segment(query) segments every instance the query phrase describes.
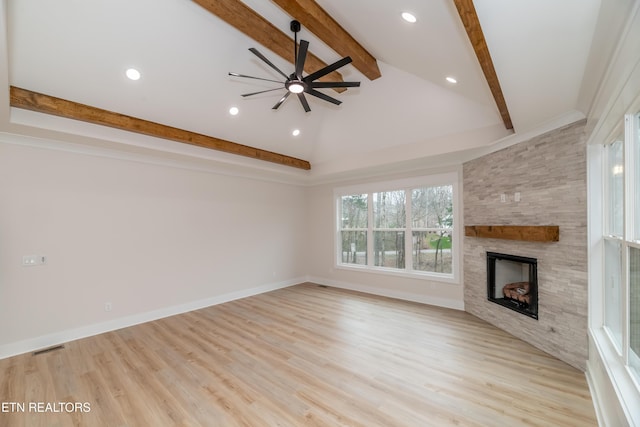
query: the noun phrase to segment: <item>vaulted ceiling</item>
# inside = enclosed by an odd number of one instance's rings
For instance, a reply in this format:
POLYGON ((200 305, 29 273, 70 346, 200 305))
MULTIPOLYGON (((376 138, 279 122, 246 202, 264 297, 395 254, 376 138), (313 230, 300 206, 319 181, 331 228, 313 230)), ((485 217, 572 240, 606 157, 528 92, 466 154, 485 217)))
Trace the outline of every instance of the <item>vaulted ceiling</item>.
POLYGON ((0 52, 4 60, 0 66, 0 130, 89 147, 190 158, 307 177, 340 176, 352 171, 423 165, 434 159, 456 159, 507 139, 548 129, 584 117, 595 89, 586 83, 587 62, 608 54, 592 50, 592 43, 601 8, 601 0, 474 0, 399 1, 371 0, 94 0, 3 0, 0 52), (311 112, 305 113, 297 99, 290 97, 277 111, 271 108, 283 95, 284 89, 244 98, 242 94, 275 88, 277 83, 229 76, 229 71, 279 81, 282 77, 247 49, 254 47, 287 74, 293 71, 294 42, 288 25, 293 18, 303 23, 299 37, 311 43, 307 74, 348 55, 354 60, 329 78, 362 82, 360 87, 337 92, 324 88, 324 92, 344 102, 339 107, 308 95, 311 112), (138 82, 126 79, 125 70, 133 66, 143 74, 138 82), (417 16, 417 23, 406 23, 399 15, 406 10, 417 16), (239 107, 238 116, 227 113, 232 106, 239 107), (447 82, 447 76, 456 77, 457 84, 447 82))

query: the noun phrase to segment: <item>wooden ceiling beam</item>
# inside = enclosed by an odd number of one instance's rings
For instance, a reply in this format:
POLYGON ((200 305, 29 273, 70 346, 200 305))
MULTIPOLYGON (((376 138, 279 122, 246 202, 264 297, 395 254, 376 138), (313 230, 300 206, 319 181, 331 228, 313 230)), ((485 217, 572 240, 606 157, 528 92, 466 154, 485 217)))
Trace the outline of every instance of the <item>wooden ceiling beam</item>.
POLYGON ((264 150, 209 136, 188 131, 129 116, 55 97, 11 86, 10 91, 10 105, 14 107, 81 121, 150 136, 215 150, 301 169, 310 170, 310 162, 285 155, 264 150))
POLYGON ((319 38, 335 51, 343 57, 350 56, 353 60, 352 64, 356 68, 371 80, 381 77, 381 73, 378 67, 376 59, 345 30, 319 5, 313 0, 271 0, 319 38))
MULTIPOLYGON (((291 37, 280 30, 252 9, 239 0, 192 0, 197 4, 262 45, 289 62, 295 63, 293 41, 291 37)), ((309 52, 305 62, 305 71, 310 74, 328 65, 309 52)), ((339 72, 335 71, 319 79, 323 81, 344 81, 342 76, 339 72)), ((337 88, 336 92, 342 92, 346 88, 337 88)))
POLYGON ((497 106, 506 128, 513 130, 513 125, 510 116, 494 66, 492 60, 477 14, 472 0, 453 0, 465 29, 484 74, 497 106))

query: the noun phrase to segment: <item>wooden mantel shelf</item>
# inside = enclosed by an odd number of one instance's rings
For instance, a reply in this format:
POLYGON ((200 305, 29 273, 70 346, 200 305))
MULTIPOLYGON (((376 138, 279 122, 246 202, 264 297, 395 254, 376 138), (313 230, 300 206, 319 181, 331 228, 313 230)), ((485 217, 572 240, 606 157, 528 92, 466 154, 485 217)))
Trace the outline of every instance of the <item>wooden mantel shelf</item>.
POLYGON ((525 241, 546 242, 555 242, 559 241, 559 226, 525 226, 503 225, 476 225, 472 226, 465 226, 465 236, 472 237, 490 238, 525 241))

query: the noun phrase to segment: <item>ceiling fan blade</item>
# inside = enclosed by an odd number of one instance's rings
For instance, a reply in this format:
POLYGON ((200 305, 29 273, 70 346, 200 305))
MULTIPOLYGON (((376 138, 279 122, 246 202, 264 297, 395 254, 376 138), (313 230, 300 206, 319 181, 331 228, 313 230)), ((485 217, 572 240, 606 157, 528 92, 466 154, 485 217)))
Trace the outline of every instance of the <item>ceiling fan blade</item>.
POLYGON ((305 111, 306 112, 310 112, 311 110, 309 105, 304 95, 304 93, 298 93, 297 95, 305 111))
POLYGON ((327 88, 348 87, 358 87, 360 86, 360 82, 311 82, 307 85, 312 88, 327 88))
POLYGON ((254 48, 250 48, 249 50, 257 56, 276 71, 280 74, 286 79, 289 77, 285 74, 270 61, 256 49, 254 48))
POLYGON ((332 103, 336 105, 340 105, 342 102, 323 93, 310 88, 305 92, 311 95, 332 103))
POLYGON ((237 77, 254 79, 272 82, 278 83, 282 83, 283 82, 279 81, 268 79, 257 77, 245 75, 237 73, 229 72, 228 74, 231 76, 237 77))
POLYGON ((348 56, 337 61, 305 77, 303 80, 308 83, 334 71, 352 62, 352 59, 348 56))
POLYGON ((279 90, 284 89, 284 87, 279 87, 281 88, 278 88, 266 90, 250 93, 240 95, 243 97, 246 97, 263 93, 279 90))
POLYGON ((309 42, 305 40, 301 40, 300 44, 300 48, 298 53, 298 57, 296 59, 296 65, 295 74, 298 79, 302 79, 302 75, 307 54, 309 42))
POLYGON ((292 92, 287 91, 284 95, 272 108, 272 109, 277 110, 288 97, 291 93, 292 92))

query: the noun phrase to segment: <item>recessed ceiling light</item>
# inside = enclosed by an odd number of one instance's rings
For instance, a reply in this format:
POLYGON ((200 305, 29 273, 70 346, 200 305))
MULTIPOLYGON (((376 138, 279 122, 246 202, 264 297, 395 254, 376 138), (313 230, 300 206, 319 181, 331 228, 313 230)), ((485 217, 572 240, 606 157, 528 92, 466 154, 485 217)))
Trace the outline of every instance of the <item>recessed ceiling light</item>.
POLYGON ((410 23, 415 23, 417 20, 416 16, 411 13, 407 12, 403 12, 402 15, 401 15, 404 20, 410 23))
POLYGON ((237 115, 239 113, 239 109, 236 107, 231 107, 229 110, 229 114, 233 116, 237 115))
POLYGON ((292 135, 294 136, 298 136, 300 134, 300 130, 299 129, 295 129, 292 131, 292 135))
POLYGON ((131 80, 139 80, 141 76, 141 74, 138 70, 133 68, 130 68, 126 70, 126 76, 131 80))
POLYGON ((447 79, 446 80, 450 83, 454 84, 458 82, 457 81, 454 77, 449 76, 445 78, 447 79))

